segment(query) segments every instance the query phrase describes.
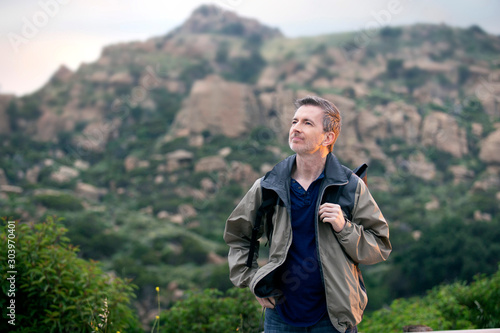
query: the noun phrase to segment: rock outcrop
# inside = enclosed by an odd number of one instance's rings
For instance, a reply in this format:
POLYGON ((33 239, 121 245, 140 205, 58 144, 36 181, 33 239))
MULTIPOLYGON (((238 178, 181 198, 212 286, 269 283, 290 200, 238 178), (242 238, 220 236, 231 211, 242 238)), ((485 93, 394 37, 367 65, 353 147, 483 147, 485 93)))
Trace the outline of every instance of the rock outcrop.
POLYGON ((227 169, 227 165, 223 157, 217 156, 209 156, 201 159, 196 163, 195 168, 195 172, 206 172, 210 173, 211 172, 224 171, 227 169))
POLYGON ((80 175, 79 171, 73 168, 66 166, 63 165, 58 168, 58 170, 54 171, 50 176, 50 178, 54 181, 58 183, 66 183, 74 179, 80 175))
POLYGON ((73 76, 74 72, 64 65, 61 65, 57 71, 54 74, 51 79, 52 82, 59 83, 68 83, 73 76))
POLYGON ((500 129, 498 129, 492 133, 481 143, 479 156, 482 161, 487 163, 496 164, 500 164, 500 129))
POLYGON ((239 16, 234 12, 225 10, 217 6, 211 5, 202 5, 194 11, 188 20, 178 28, 173 31, 172 34, 202 34, 211 33, 233 35, 247 38, 253 36, 257 35, 264 39, 269 39, 283 36, 279 29, 265 26, 261 24, 255 19, 243 18, 239 16))
POLYGON ((202 80, 196 81, 193 86, 190 95, 184 102, 183 107, 176 116, 173 126, 173 133, 178 136, 182 135, 199 134, 207 131, 212 134, 220 134, 230 137, 237 137, 249 132, 253 127, 263 124, 264 120, 259 113, 259 109, 251 87, 243 83, 229 82, 216 75, 211 75, 202 80))
POLYGON ((433 146, 458 158, 465 156, 468 152, 467 143, 467 138, 465 129, 460 127, 453 116, 440 112, 433 112, 424 118, 421 136, 423 145, 428 147, 433 146))
POLYGON ((86 199, 93 201, 99 201, 101 197, 107 194, 108 190, 105 188, 99 188, 90 184, 81 182, 78 182, 76 186, 75 193, 79 196, 86 199))

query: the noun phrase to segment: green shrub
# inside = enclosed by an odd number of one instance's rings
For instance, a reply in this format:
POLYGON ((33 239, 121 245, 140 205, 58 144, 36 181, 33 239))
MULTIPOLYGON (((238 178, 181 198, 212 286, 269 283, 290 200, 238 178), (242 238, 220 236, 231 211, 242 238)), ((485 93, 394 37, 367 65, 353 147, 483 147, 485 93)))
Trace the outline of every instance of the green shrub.
POLYGON ((359 326, 359 330, 366 333, 385 332, 401 332, 403 327, 407 325, 425 325, 430 327, 434 330, 447 330, 495 328, 500 326, 500 306, 498 300, 500 296, 500 268, 496 273, 489 277, 483 275, 476 277, 474 282, 468 285, 464 282, 457 282, 450 285, 444 285, 434 288, 424 297, 420 298, 398 299, 392 302, 389 308, 378 310, 367 316, 359 326))
POLYGON ((403 74, 405 81, 407 87, 410 93, 411 95, 415 89, 423 85, 427 80, 429 76, 427 72, 418 67, 415 67, 415 66, 405 70, 403 74))
POLYGON ((183 257, 186 262, 193 262, 197 264, 202 264, 206 262, 207 258, 207 249, 201 244, 200 244, 199 240, 189 236, 190 235, 185 235, 182 239, 183 257))
POLYGON ((203 59, 197 63, 187 67, 183 69, 178 78, 185 83, 188 91, 194 82, 205 77, 213 72, 213 70, 210 64, 207 60, 203 59))
POLYGON ((242 332, 246 333, 259 332, 260 312, 260 306, 251 292, 247 289, 242 289, 232 288, 226 292, 226 294, 214 289, 207 289, 200 293, 189 293, 187 297, 182 301, 177 302, 172 308, 162 313, 162 320, 166 320, 164 326, 159 330, 163 333, 203 332, 208 333, 242 332))
POLYGON ((394 39, 399 38, 402 34, 402 28, 383 27, 380 31, 380 36, 385 39, 394 39))
POLYGON ((224 78, 231 81, 235 81, 247 83, 255 83, 258 78, 260 73, 266 64, 265 60, 258 51, 251 51, 250 56, 246 57, 239 57, 231 58, 228 62, 229 69, 222 73, 224 78))
MULTIPOLYGON (((16 289, 15 294, 16 316, 15 320, 17 332, 91 332, 91 325, 102 324, 101 331, 115 331, 138 332, 140 326, 134 313, 129 306, 134 286, 127 281, 105 274, 96 262, 90 262, 77 257, 77 249, 69 243, 69 239, 64 236, 67 230, 50 217, 45 222, 36 224, 15 224, 15 230, 10 227, 12 223, 1 222, 0 245, 0 263, 2 282, 7 278, 12 267, 7 268, 7 239, 15 241, 15 269, 17 273, 15 279, 16 289), (100 315, 106 316, 106 323, 100 315), (9 235, 13 233, 15 238, 9 235)), ((0 297, 0 308, 5 309, 13 297, 0 297)), ((5 331, 9 325, 3 311, 4 317, 0 324, 0 331, 5 331)), ((9 288, 8 284, 2 283, 2 293, 8 296, 9 288)))
POLYGON ((41 114, 42 113, 39 104, 38 96, 34 95, 30 95, 30 96, 22 98, 22 105, 19 110, 19 114, 17 116, 21 119, 33 120, 38 118, 41 114))
POLYGON ((386 68, 387 76, 392 79, 399 77, 403 72, 404 70, 403 63, 404 65, 404 60, 402 59, 389 59, 387 62, 386 68))
POLYGON ((121 250, 123 246, 127 242, 123 235, 117 233, 112 230, 107 217, 102 213, 85 211, 72 214, 68 211, 63 224, 69 229, 67 235, 72 241, 72 243, 80 248, 79 257, 86 259, 103 260, 112 256, 121 250))
POLYGON ((431 295, 438 293, 442 290, 447 291, 448 294, 456 298, 456 303, 465 311, 459 311, 452 312, 449 308, 450 302, 444 302, 441 306, 443 312, 451 318, 455 317, 470 321, 478 328, 496 328, 500 327, 500 304, 498 300, 500 299, 500 265, 499 270, 491 276, 482 275, 478 275, 471 284, 467 286, 463 283, 456 283, 452 285, 435 290, 431 295))
POLYGON ((35 197, 35 201, 39 203, 48 208, 53 209, 67 211, 79 211, 83 209, 81 201, 73 196, 68 194, 40 194, 35 197))
POLYGON ((404 326, 411 325, 427 325, 435 330, 440 329, 442 330, 451 329, 452 325, 446 319, 435 304, 429 304, 425 301, 419 298, 412 298, 410 299, 398 299, 393 302, 388 309, 379 310, 366 317, 358 327, 361 332, 369 333, 390 332, 402 332, 404 326))

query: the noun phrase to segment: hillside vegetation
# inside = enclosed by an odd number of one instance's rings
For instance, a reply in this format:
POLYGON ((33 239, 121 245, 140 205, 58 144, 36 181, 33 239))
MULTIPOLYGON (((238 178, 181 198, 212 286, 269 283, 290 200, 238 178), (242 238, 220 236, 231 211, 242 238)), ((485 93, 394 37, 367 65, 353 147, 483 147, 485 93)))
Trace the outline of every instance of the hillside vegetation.
POLYGON ((333 153, 351 169, 364 162, 369 163, 369 187, 389 223, 394 251, 387 262, 362 269, 370 298, 368 312, 380 309, 397 298, 421 296, 434 287, 459 281, 471 282, 476 274, 495 274, 500 256, 500 61, 500 37, 487 34, 478 26, 462 29, 441 25, 418 25, 403 27, 382 27, 375 32, 357 32, 291 39, 260 23, 211 6, 202 6, 181 26, 164 36, 106 47, 97 61, 82 65, 75 73, 62 66, 38 92, 21 97, 0 95, 0 215, 24 223, 45 221, 47 216, 59 216, 81 259, 99 261, 103 270, 138 285, 134 305, 143 324, 151 325, 157 306, 155 287, 160 285, 162 307, 170 308, 189 291, 214 288, 224 292, 231 288, 225 258, 228 250, 221 238, 226 217, 254 181, 290 153, 286 140, 295 98, 313 94, 332 100, 342 112, 343 130, 333 153))

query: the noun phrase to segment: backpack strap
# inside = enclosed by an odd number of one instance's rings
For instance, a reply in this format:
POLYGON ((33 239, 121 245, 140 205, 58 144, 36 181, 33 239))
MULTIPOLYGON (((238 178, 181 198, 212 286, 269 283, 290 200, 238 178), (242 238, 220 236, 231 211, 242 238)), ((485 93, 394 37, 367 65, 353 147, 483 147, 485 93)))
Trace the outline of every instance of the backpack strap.
POLYGON ((250 248, 246 264, 247 267, 251 267, 252 265, 254 255, 258 245, 257 237, 260 230, 263 217, 266 216, 266 222, 267 234, 268 242, 270 242, 272 231, 272 219, 274 212, 274 208, 279 197, 274 191, 262 187, 262 203, 256 212, 256 216, 252 233, 250 248))
MULTIPOLYGON (((339 204, 339 200, 346 185, 336 186, 336 190, 331 191, 326 194, 322 199, 321 204, 327 202, 339 204)), ((355 174, 363 180, 366 185, 367 181, 367 170, 368 166, 365 162, 352 171, 346 168, 346 173, 347 179, 351 178, 352 174, 355 174)), ((349 210, 345 207, 341 206, 341 210, 342 209, 349 219, 351 219, 351 214, 349 210)))
POLYGON ((354 172, 358 177, 362 179, 367 186, 367 171, 368 165, 365 163, 362 164, 353 170, 353 174, 354 172))

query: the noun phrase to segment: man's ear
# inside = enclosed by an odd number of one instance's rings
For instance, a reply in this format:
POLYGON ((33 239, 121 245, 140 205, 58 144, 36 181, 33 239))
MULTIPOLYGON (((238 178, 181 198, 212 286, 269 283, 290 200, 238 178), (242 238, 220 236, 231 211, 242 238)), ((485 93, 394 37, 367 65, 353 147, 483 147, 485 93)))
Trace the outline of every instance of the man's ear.
POLYGON ((327 146, 327 147, 334 143, 335 139, 335 134, 332 132, 326 132, 325 135, 325 139, 323 141, 323 146, 327 146))

